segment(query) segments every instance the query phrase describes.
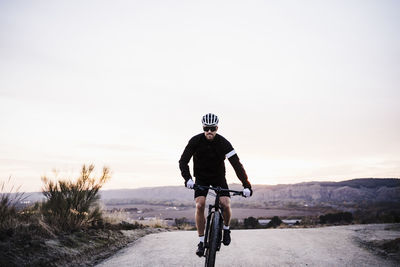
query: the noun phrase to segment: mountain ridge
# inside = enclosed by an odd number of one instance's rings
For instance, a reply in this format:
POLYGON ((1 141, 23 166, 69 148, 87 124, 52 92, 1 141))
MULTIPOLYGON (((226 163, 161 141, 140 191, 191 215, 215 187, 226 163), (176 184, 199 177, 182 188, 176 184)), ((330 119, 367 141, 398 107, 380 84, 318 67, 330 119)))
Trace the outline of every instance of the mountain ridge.
MULTIPOLYGON (((250 202, 254 203, 259 202, 264 203, 277 201, 283 203, 295 202, 304 204, 337 203, 341 203, 346 202, 350 203, 393 202, 400 202, 400 179, 396 178, 360 178, 336 182, 305 182, 293 184, 265 185, 252 185, 254 194, 250 199, 235 198, 235 202, 249 203, 250 202)), ((193 201, 193 191, 187 189, 183 186, 164 186, 162 187, 151 187, 132 189, 124 189, 104 190, 100 192, 103 200, 130 199, 148 201, 153 200, 164 201, 193 201)), ((234 190, 242 190, 241 184, 230 184, 229 187, 234 190)))
MULTIPOLYGON (((234 197, 233 201, 237 203, 250 203, 264 206, 270 203, 278 202, 281 203, 294 203, 302 205, 318 205, 326 203, 335 204, 352 203, 357 204, 361 203, 366 204, 380 202, 400 202, 400 178, 358 178, 356 179, 347 180, 336 182, 321 182, 315 181, 292 184, 284 184, 272 185, 256 184, 252 186, 254 193, 252 197, 248 199, 234 197)), ((193 191, 187 189, 182 185, 180 186, 169 186, 147 187, 131 189, 120 189, 100 190, 100 195, 103 202, 116 202, 144 203, 149 202, 168 203, 172 202, 185 203, 193 203, 193 191)), ((42 193, 38 192, 28 193, 27 199, 33 201, 39 201, 44 198, 42 193)), ((234 190, 242 190, 242 185, 235 183, 228 186, 234 190)))

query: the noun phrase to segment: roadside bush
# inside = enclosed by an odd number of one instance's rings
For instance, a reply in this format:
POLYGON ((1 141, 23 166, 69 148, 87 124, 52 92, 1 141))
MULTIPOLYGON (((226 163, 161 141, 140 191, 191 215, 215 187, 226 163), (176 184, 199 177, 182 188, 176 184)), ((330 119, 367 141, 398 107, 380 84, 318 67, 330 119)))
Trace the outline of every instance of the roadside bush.
POLYGON ((381 207, 371 206, 366 209, 362 209, 356 210, 353 214, 354 221, 357 223, 365 224, 372 223, 400 223, 400 208, 396 207, 392 207, 388 205, 388 207, 381 207))
POLYGON ((44 184, 42 191, 47 200, 41 205, 42 212, 47 222, 56 229, 63 231, 73 231, 78 229, 96 225, 98 223, 102 223, 102 213, 98 204, 99 197, 98 191, 110 177, 108 168, 104 166, 102 175, 98 178, 92 177, 94 165, 87 166, 83 165, 80 176, 76 182, 65 180, 60 180, 56 182, 51 181, 46 177, 41 177, 44 184))
POLYGON ((271 220, 267 225, 267 228, 271 228, 271 227, 275 228, 282 224, 282 220, 277 216, 274 216, 271 220))
POLYGON ((332 223, 350 223, 353 221, 353 217, 352 213, 348 212, 340 212, 338 213, 329 213, 325 215, 321 215, 320 218, 320 222, 321 224, 332 223))
POLYGON ((195 229, 191 222, 185 217, 181 217, 183 218, 175 218, 175 225, 178 229, 185 230, 191 230, 195 229))
POLYGON ((238 219, 234 218, 233 217, 230 221, 230 228, 233 229, 239 229, 243 228, 238 219))
POLYGON ((181 217, 183 218, 175 218, 175 226, 179 227, 180 226, 187 224, 188 224, 189 221, 188 221, 186 217, 181 217))
POLYGON ((400 221, 400 212, 398 211, 391 210, 389 211, 382 212, 379 217, 383 223, 399 223, 400 221))
POLYGON ((257 219, 256 218, 251 216, 252 217, 245 218, 244 221, 244 228, 249 229, 254 229, 259 228, 260 225, 257 219))

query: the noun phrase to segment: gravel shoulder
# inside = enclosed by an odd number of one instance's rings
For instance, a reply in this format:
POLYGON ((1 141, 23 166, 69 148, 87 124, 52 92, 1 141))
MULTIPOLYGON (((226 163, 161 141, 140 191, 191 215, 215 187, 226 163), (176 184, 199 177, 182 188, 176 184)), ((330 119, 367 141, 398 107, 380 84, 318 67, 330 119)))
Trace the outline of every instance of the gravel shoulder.
POLYGON ((148 234, 164 231, 163 229, 145 228, 144 229, 126 230, 106 230, 94 229, 62 235, 54 236, 51 238, 44 238, 40 235, 16 234, 11 238, 0 241, 0 266, 93 266, 116 253, 120 249, 140 238, 148 234))
MULTIPOLYGON (((374 224, 370 225, 335 226, 319 228, 287 229, 232 230, 232 244, 228 247, 222 247, 217 256, 217 266, 360 266, 399 266, 398 256, 399 250, 392 252, 385 251, 382 245, 400 238, 400 224, 374 224)), ((198 258, 194 253, 198 240, 194 231, 167 232, 145 236, 98 265, 101 266, 204 266, 204 258, 198 258)))

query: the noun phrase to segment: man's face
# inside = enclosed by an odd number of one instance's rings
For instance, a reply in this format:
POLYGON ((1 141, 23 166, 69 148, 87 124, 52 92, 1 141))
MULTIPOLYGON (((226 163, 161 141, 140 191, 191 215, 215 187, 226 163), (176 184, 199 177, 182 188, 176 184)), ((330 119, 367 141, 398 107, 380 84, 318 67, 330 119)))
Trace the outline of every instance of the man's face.
POLYGON ((215 136, 218 129, 218 127, 216 126, 207 126, 203 127, 203 128, 206 139, 210 141, 214 139, 215 136))

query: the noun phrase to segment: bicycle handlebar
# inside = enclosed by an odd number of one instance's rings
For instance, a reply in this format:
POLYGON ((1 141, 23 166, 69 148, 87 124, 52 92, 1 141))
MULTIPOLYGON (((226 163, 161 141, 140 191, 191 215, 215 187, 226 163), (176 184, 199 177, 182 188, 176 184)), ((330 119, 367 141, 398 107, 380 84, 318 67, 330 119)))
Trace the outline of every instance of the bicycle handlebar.
POLYGON ((236 196, 234 195, 239 195, 244 197, 243 193, 242 191, 238 191, 222 188, 220 187, 204 186, 196 184, 195 183, 193 189, 197 189, 198 188, 203 190, 206 189, 210 189, 215 191, 216 193, 221 192, 227 192, 234 193, 231 195, 236 196))

